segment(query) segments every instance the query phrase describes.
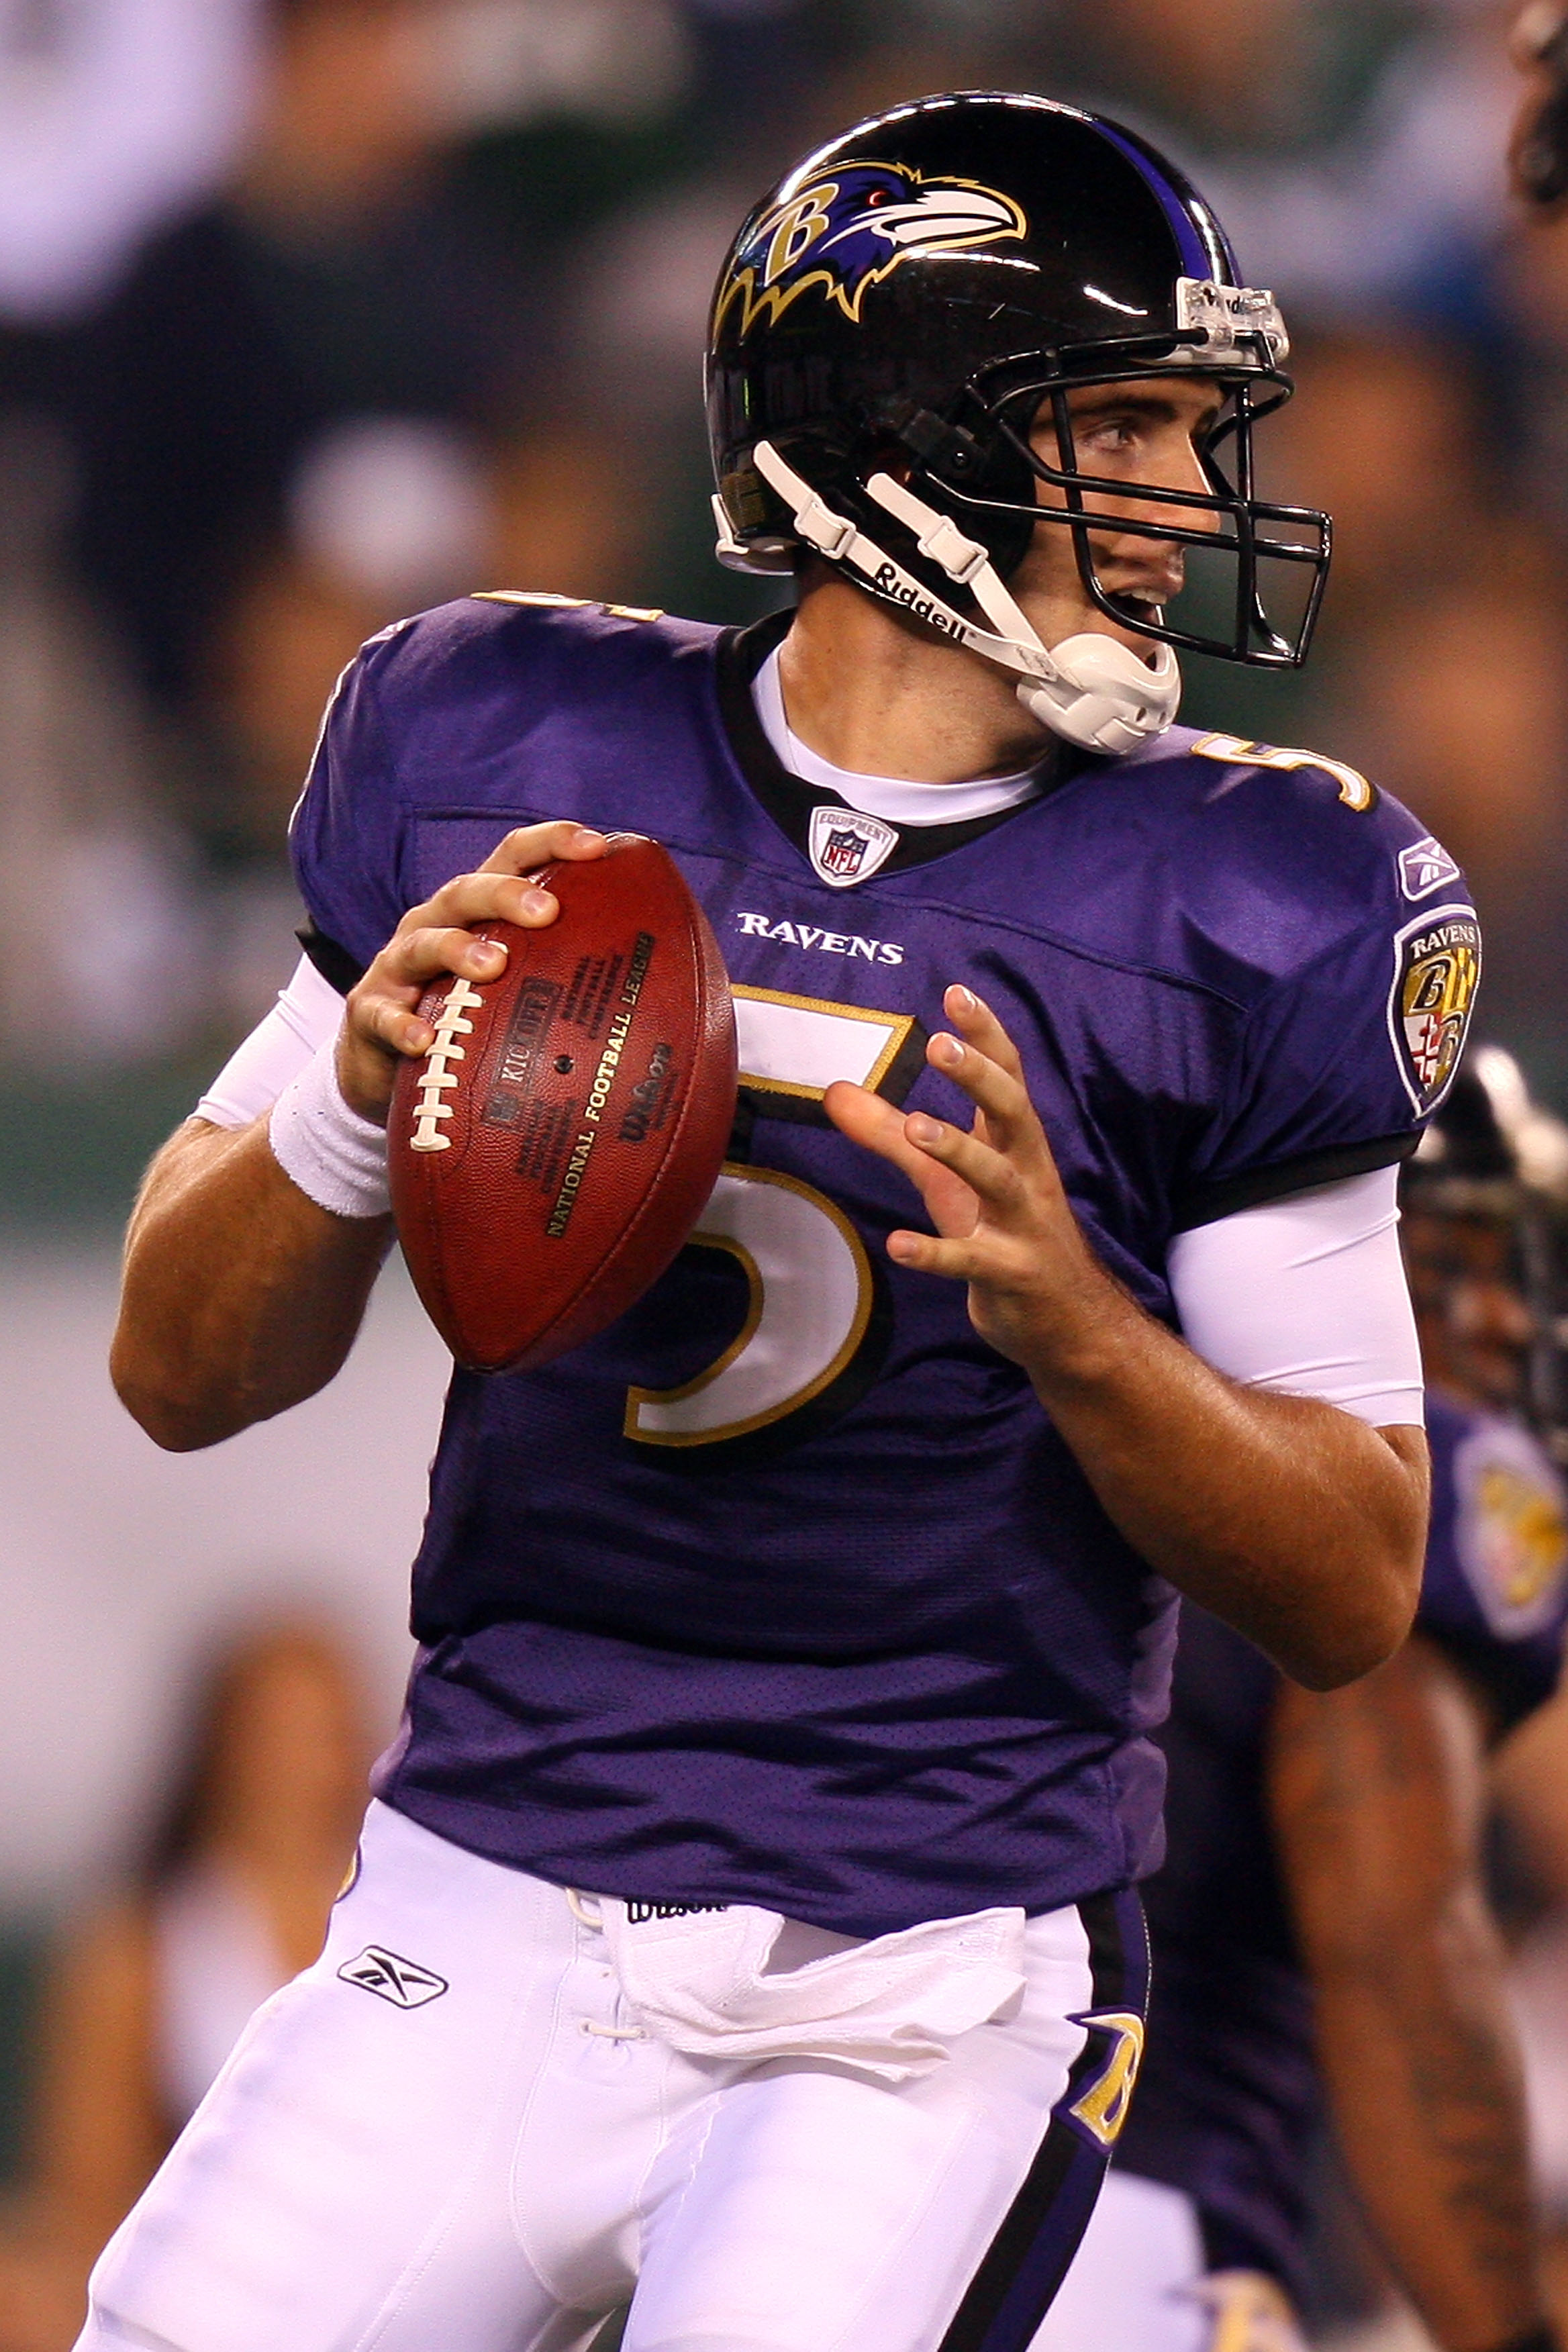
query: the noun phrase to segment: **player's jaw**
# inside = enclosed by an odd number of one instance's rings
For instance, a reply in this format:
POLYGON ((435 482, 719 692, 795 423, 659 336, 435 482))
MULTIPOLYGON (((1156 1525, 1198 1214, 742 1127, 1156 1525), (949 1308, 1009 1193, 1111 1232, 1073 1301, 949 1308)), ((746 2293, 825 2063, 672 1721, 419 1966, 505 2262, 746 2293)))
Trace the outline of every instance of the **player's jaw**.
MULTIPOLYGON (((1100 585, 1112 604, 1125 604, 1137 620, 1158 623, 1185 584, 1185 550, 1179 544, 1139 528, 1149 523, 1211 533, 1220 527, 1213 509, 1176 505, 1137 496, 1140 488, 1211 494, 1200 454, 1212 434, 1224 404, 1207 379, 1170 377, 1086 388, 1068 396, 1073 436, 1070 452, 1059 447, 1054 416, 1048 409, 1037 418, 1030 443, 1042 461, 1102 480, 1127 479, 1129 494, 1086 492, 1084 509, 1112 527, 1089 532, 1088 545, 1100 585)), ((1149 640, 1131 626, 1121 627, 1091 596, 1080 575, 1074 533, 1065 523, 1041 522, 1013 588, 1047 646, 1089 629, 1109 635, 1148 658, 1149 640)), ((1037 493, 1042 508, 1067 512, 1062 493, 1042 481, 1037 493)))
MULTIPOLYGON (((1015 594, 1047 646, 1090 630, 1112 637, 1146 658, 1153 656, 1149 639, 1131 626, 1121 626, 1090 595, 1079 573, 1070 532, 1062 526, 1044 523, 1036 530, 1035 544, 1013 584, 1015 594)), ((1138 619, 1159 625, 1165 607, 1180 594, 1185 581, 1184 550, 1169 542, 1152 541, 1132 532, 1094 531, 1088 540, 1097 578, 1113 604, 1126 604, 1138 619)), ((1185 509, 1166 509, 1184 519, 1185 509)))

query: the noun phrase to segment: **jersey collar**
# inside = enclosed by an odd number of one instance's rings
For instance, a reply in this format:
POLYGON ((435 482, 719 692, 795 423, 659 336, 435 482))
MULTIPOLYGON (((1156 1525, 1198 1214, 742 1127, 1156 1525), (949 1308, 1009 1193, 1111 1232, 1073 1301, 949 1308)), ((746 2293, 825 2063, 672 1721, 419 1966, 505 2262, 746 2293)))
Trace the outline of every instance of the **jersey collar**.
POLYGON ((819 879, 841 888, 877 873, 894 873, 931 863, 1008 822, 1091 764, 1094 757, 1061 741, 1051 744, 1041 764, 1041 792, 1013 807, 947 824, 900 825, 857 812, 835 792, 795 776, 780 761, 757 717, 751 685, 764 660, 786 635, 795 616, 787 608, 748 626, 723 632, 716 644, 717 692, 723 726, 741 772, 772 821, 808 862, 819 879))

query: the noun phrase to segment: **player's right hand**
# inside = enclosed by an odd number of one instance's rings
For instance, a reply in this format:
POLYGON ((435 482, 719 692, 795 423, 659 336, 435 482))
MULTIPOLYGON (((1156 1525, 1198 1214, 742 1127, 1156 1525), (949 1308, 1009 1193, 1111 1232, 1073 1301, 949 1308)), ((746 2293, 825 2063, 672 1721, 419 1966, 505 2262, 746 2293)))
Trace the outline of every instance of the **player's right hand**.
POLYGON ((569 821, 518 828, 506 836, 479 870, 457 877, 404 917, 394 935, 350 994, 337 1051, 338 1083, 347 1105, 363 1117, 384 1125, 400 1061, 425 1054, 435 1034, 416 1011, 423 992, 444 974, 461 975, 477 983, 494 980, 505 967, 507 950, 497 943, 474 939, 471 927, 499 918, 526 929, 542 928, 557 919, 559 901, 528 878, 540 867, 558 860, 588 860, 605 854, 605 835, 569 821))

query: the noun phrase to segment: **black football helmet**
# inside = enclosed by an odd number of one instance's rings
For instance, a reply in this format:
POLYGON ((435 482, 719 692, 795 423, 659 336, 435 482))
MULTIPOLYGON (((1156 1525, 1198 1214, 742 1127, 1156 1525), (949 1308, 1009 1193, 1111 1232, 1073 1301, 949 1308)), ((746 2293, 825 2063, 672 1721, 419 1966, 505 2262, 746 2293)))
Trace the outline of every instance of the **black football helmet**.
POLYGON ((862 122, 800 163, 746 219, 720 276, 711 313, 706 380, 721 561, 743 571, 788 572, 805 549, 847 569, 864 588, 1012 670, 1027 708, 1058 732, 1096 750, 1125 751, 1173 719, 1180 690, 1176 646, 1265 667, 1292 667, 1305 658, 1331 551, 1327 516, 1263 502, 1254 493, 1252 426, 1289 395, 1285 328, 1271 294, 1245 286, 1225 233, 1199 194, 1152 147, 1111 121, 1037 97, 963 92, 925 99, 862 122), (1094 478, 1078 465, 1068 396, 1074 388, 1194 370, 1215 378, 1226 404, 1201 457, 1209 493, 1094 478), (1113 528, 1225 559, 1225 616, 1215 627, 1180 626, 1157 607, 1116 600, 1099 577, 1088 499, 1101 491, 1182 512, 1167 522, 1117 518, 1113 528), (1161 648, 1149 664, 1104 634, 1045 649, 1006 587, 1042 520, 1068 530, 1086 591, 1101 612, 1161 648), (1261 585, 1268 565, 1300 587, 1289 619, 1272 616, 1261 585), (1042 413, 1054 423, 1055 463, 1030 446, 1042 413), (1061 503, 1037 504, 1040 483, 1061 503))
MULTIPOLYGON (((1560 1462, 1568 1463, 1568 1127, 1535 1104, 1511 1055, 1495 1045, 1477 1045, 1470 1053, 1400 1175, 1400 1202, 1406 1213, 1498 1227, 1507 1238, 1510 1278, 1527 1312, 1529 1336, 1522 1348, 1519 1403, 1560 1462)), ((1466 1316, 1462 1301, 1446 1297, 1446 1286, 1463 1286, 1464 1272, 1446 1265, 1442 1251, 1411 1245, 1412 1227, 1406 1223, 1406 1254, 1418 1312, 1466 1316)))

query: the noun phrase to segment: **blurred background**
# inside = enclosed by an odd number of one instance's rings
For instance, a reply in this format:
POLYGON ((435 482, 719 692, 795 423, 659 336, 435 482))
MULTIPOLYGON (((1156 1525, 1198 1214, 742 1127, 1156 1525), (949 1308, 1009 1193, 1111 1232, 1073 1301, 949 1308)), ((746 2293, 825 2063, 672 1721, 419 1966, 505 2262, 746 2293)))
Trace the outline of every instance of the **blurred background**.
MULTIPOLYGON (((769 595, 712 563, 698 369, 711 279, 741 213, 795 153, 863 112, 935 89, 1011 85, 1109 107, 1183 160, 1231 226, 1248 278, 1280 293, 1294 333, 1300 398, 1266 435, 1268 488, 1335 512, 1339 551, 1313 665, 1294 680, 1189 666, 1187 719, 1350 761, 1408 801, 1469 869, 1489 932, 1482 1031, 1511 1048, 1546 1104, 1568 1110, 1568 234, 1516 226, 1504 189, 1507 8, 1468 0, 0 0, 0 1127, 1 1444, 8 1535, 0 1557, 0 2168, 16 2178, 29 2096, 85 2017, 118 2017, 143 2087, 79 2208, 109 2214, 184 2095, 134 2038, 165 1962, 216 1936, 236 2003, 303 1934, 242 1790, 328 1721, 349 1779, 392 1718, 406 1658, 405 1582, 442 1383, 440 1350, 395 1275, 349 1371, 310 1408, 190 1463, 164 1461, 118 1411, 102 1371, 117 1232, 142 1162, 284 980, 297 951, 283 831, 332 680, 365 635, 399 614, 479 585, 548 589, 742 621, 769 595)), ((1535 1951, 1568 1895, 1567 1831, 1528 1825, 1545 1763, 1518 1776, 1515 1929, 1535 1951)), ((283 1828, 308 1911, 342 1860, 344 1812, 335 1783, 283 1828)), ((1568 2027, 1561 1959, 1540 1978, 1562 2094, 1542 2110, 1568 2143, 1568 2027)), ((42 2352, 73 2330, 14 2279, 16 2347, 42 2352)), ((1319 2316, 1329 2331, 1365 2318, 1353 2292, 1319 2316)))

